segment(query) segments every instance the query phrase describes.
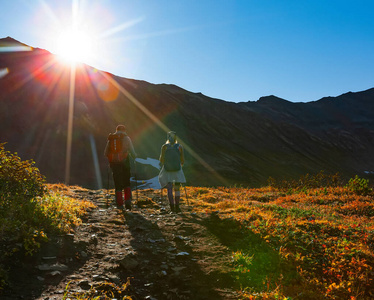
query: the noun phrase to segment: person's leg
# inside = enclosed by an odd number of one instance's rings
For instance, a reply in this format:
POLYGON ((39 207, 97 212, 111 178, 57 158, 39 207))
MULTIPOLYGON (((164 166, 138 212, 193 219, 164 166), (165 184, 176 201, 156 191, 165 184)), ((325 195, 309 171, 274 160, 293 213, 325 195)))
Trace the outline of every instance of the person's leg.
POLYGON ((179 205, 180 199, 180 188, 181 184, 176 182, 174 185, 175 199, 175 211, 176 213, 181 212, 179 205))
POLYGON ((174 206, 175 208, 174 204, 173 191, 173 184, 174 183, 170 182, 167 184, 167 188, 168 198, 169 202, 171 211, 174 212, 174 206))
POLYGON ((123 206, 123 195, 122 191, 118 191, 116 190, 115 192, 116 196, 116 200, 117 208, 122 208, 123 206))
POLYGON ((125 162, 123 170, 124 174, 123 179, 124 192, 125 204, 125 208, 131 210, 131 206, 132 196, 130 180, 131 175, 130 166, 129 160, 127 158, 126 164, 125 162))
POLYGON ((125 208, 131 210, 131 206, 132 196, 131 187, 127 187, 124 189, 125 201, 125 208))
POLYGON ((116 164, 114 164, 111 166, 112 170, 114 183, 115 187, 115 191, 116 203, 117 207, 119 208, 123 207, 123 196, 122 192, 121 175, 120 165, 116 164))

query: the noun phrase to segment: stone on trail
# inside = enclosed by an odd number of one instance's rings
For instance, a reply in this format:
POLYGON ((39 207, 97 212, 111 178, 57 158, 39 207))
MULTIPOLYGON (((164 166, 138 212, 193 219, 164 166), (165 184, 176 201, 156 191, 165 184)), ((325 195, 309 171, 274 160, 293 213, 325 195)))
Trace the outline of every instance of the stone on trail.
POLYGON ((130 256, 127 256, 119 262, 120 266, 125 269, 135 269, 139 265, 138 261, 130 256))
POLYGON ((68 270, 68 267, 66 265, 62 264, 55 264, 51 265, 45 264, 43 264, 38 266, 38 269, 42 271, 64 271, 68 270))

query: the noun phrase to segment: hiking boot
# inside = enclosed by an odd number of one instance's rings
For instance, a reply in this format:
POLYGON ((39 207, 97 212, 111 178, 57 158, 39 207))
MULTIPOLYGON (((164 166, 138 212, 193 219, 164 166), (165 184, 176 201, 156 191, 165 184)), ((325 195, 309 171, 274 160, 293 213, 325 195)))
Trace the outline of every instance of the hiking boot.
POLYGON ((180 213, 181 211, 178 203, 175 207, 175 211, 176 213, 180 213))
POLYGON ((170 204, 170 208, 171 212, 174 212, 175 211, 175 207, 174 204, 170 204))
POLYGON ((131 208, 131 203, 126 203, 125 201, 125 208, 126 210, 130 210, 131 212, 132 206, 131 208))

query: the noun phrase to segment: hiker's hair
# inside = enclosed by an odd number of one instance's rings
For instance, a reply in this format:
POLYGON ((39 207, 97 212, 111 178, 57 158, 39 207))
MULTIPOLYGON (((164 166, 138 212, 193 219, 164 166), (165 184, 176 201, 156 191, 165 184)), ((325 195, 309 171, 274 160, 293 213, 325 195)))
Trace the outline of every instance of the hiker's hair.
POLYGON ((173 145, 175 143, 177 143, 177 137, 176 132, 172 131, 171 131, 167 133, 167 139, 166 143, 169 144, 170 142, 170 145, 173 141, 173 145))
POLYGON ((119 125, 116 127, 116 131, 125 131, 126 129, 125 125, 119 125))

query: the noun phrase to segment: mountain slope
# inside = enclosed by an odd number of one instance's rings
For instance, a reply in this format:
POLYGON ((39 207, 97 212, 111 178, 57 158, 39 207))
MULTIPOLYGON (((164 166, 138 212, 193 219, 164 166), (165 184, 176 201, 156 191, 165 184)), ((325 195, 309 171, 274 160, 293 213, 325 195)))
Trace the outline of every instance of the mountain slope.
MULTIPOLYGON (((292 178, 307 173, 314 173, 323 169, 329 172, 338 172, 347 177, 358 174, 363 176, 365 171, 374 170, 374 162, 370 156, 374 151, 374 89, 356 93, 348 93, 335 98, 330 97, 307 103, 293 103, 273 96, 263 97, 256 102, 234 103, 208 97, 200 93, 192 93, 174 85, 161 84, 157 85, 143 81, 121 78, 86 65, 78 65, 72 74, 70 67, 59 62, 54 55, 42 49, 32 49, 32 51, 0 52, 0 114, 0 142, 8 142, 7 149, 17 152, 24 159, 32 158, 50 183, 65 181, 69 104, 70 96, 74 94, 74 110, 70 183, 95 188, 107 184, 107 163, 103 153, 108 133, 113 132, 117 124, 124 123, 140 157, 158 158, 161 146, 166 138, 165 130, 171 129, 176 131, 186 149, 186 164, 184 168, 189 185, 228 185, 238 183, 255 186, 266 183, 269 176, 277 178, 292 178)), ((150 176, 143 165, 136 165, 137 179, 146 179, 157 174, 154 169, 150 176)), ((12 39, 0 39, 0 47, 22 44, 12 39)))

